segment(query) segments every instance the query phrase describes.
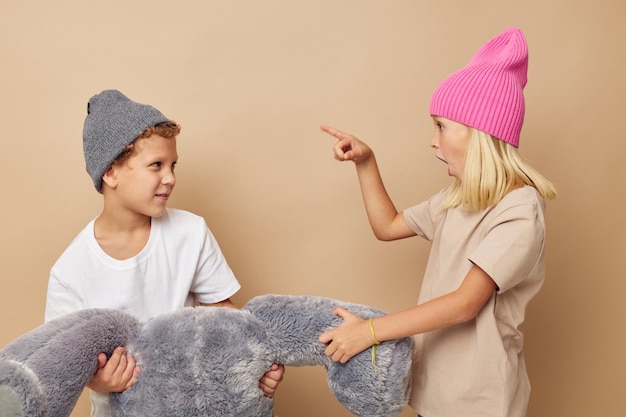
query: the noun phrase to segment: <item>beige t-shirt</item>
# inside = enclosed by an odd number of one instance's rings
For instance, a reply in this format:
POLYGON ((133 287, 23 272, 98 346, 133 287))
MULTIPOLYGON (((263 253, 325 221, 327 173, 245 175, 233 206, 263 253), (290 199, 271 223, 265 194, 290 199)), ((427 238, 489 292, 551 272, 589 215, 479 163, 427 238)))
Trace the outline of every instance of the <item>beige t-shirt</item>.
POLYGON ((473 264, 478 265, 496 282, 498 289, 476 317, 468 322, 416 336, 417 352, 410 405, 425 417, 473 416, 480 417, 523 417, 526 412, 530 391, 522 350, 523 336, 519 328, 524 319, 526 306, 539 290, 544 280, 544 240, 545 234, 544 213, 545 203, 534 188, 527 186, 511 192, 497 205, 479 213, 472 213, 460 208, 442 210, 441 205, 447 194, 447 188, 430 199, 404 211, 404 218, 413 231, 431 242, 431 250, 419 298, 418 304, 451 292, 458 288, 473 264))

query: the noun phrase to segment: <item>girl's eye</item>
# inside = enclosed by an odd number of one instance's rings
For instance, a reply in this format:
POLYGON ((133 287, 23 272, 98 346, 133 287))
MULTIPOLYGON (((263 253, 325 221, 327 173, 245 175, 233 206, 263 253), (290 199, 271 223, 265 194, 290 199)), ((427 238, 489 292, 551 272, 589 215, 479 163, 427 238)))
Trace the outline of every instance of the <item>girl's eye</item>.
POLYGON ((151 166, 155 167, 159 168, 157 167, 161 167, 161 162, 155 162, 151 164, 151 166))

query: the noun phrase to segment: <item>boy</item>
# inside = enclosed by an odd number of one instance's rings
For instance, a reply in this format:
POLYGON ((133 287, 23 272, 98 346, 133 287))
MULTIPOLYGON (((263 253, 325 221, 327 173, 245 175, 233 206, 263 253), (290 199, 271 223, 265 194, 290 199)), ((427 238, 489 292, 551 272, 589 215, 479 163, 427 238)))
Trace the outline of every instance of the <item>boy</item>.
MULTIPOLYGON (((167 118, 154 107, 132 101, 117 90, 106 90, 90 99, 83 132, 83 146, 87 170, 97 191, 103 195, 103 211, 82 230, 52 267, 49 281, 45 317, 46 321, 77 310, 88 308, 111 308, 123 310, 143 320, 187 306, 198 305, 236 308, 230 297, 238 291, 240 286, 203 218, 183 210, 167 209, 167 201, 175 186, 175 168, 177 160, 176 141, 181 126, 167 118)), ((108 392, 120 392, 131 387, 140 376, 134 358, 119 346, 109 359, 102 352, 98 358, 98 369, 88 386, 91 390, 92 417, 111 416, 108 400, 108 392)), ((273 396, 285 368, 274 364, 258 383, 266 396, 273 396)))

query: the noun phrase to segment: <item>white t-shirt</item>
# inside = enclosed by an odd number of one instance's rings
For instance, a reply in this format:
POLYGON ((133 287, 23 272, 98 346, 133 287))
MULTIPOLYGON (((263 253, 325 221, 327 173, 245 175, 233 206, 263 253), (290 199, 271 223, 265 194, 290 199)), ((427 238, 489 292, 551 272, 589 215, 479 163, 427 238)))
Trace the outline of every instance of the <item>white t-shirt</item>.
POLYGON ((422 415, 429 417, 461 415, 469 417, 521 417, 525 415, 529 398, 530 388, 523 356, 523 335, 519 328, 524 320, 526 306, 542 286, 545 272, 544 251, 545 226, 544 221, 544 202, 533 187, 524 187, 508 193, 501 202, 479 213, 472 213, 460 208, 443 210, 441 206, 447 194, 447 189, 427 201, 404 211, 405 220, 412 230, 432 243, 431 250, 418 302, 422 303, 456 290, 474 264, 486 271, 499 288, 474 319, 462 324, 418 335, 416 339, 419 355, 416 361, 410 405, 422 415))
MULTIPOLYGON (((147 243, 140 253, 130 259, 120 260, 114 259, 104 252, 95 239, 93 220, 80 232, 52 267, 49 280, 45 316, 47 321, 78 310, 89 308, 110 308, 122 310, 144 321, 152 317, 193 305, 194 298, 203 303, 213 303, 222 301, 232 296, 240 289, 240 285, 226 261, 216 240, 208 228, 203 218, 192 213, 176 209, 168 209, 163 216, 152 219, 150 235, 147 243)), ((108 405, 108 395, 92 393, 92 416, 107 417, 111 415, 108 405)))

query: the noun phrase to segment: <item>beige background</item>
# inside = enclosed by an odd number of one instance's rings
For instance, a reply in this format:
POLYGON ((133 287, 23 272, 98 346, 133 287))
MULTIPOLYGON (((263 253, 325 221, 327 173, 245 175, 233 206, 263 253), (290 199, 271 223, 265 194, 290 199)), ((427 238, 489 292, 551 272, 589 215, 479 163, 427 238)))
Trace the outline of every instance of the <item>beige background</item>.
MULTIPOLYGON (((234 300, 241 306, 253 296, 266 293, 313 294, 367 304, 391 312, 414 304, 417 298, 428 245, 416 238, 392 243, 376 242, 366 221, 353 166, 333 161, 330 140, 317 129, 322 122, 356 133, 375 148, 388 189, 400 209, 420 201, 450 182, 442 165, 427 146, 432 126, 427 112, 430 94, 441 79, 467 62, 478 47, 509 25, 524 29, 531 53, 526 118, 520 152, 559 187, 560 197, 548 207, 548 276, 543 290, 530 306, 525 326, 527 359, 533 390, 528 416, 624 416, 626 412, 626 283, 624 279, 625 226, 624 119, 626 92, 626 8, 621 0, 438 1, 304 0, 166 1, 162 0, 93 2, 75 1, 0 1, 0 66, 1 164, 0 253, 3 269, 0 294, 0 347, 42 322, 48 270, 72 238, 100 210, 101 198, 92 188, 82 160, 81 133, 88 97, 104 89, 117 88, 136 100, 153 104, 183 125, 179 143, 178 186, 170 205, 203 214, 244 287, 234 300)), ((275 402, 279 416, 349 416, 327 390, 324 371, 319 368, 289 368, 275 402)), ((88 415, 84 397, 73 416, 88 415)))

